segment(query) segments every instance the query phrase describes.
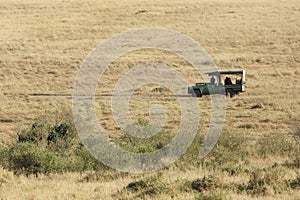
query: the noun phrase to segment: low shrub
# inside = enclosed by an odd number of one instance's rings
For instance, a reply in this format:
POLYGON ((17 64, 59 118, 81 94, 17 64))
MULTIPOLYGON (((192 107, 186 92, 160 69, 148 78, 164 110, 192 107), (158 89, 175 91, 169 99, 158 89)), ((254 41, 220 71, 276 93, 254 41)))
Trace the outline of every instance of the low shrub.
POLYGON ((38 146, 44 146, 48 135, 51 130, 51 126, 45 123, 41 123, 35 122, 37 123, 33 123, 30 128, 23 130, 19 135, 18 133, 18 137, 17 141, 21 143, 30 143, 34 144, 38 146))
POLYGON ((295 169, 299 169, 300 167, 300 156, 299 154, 296 158, 291 161, 288 161, 288 160, 282 165, 285 166, 289 168, 295 169))
POLYGON ((98 162, 82 144, 75 130, 72 126, 65 123, 60 123, 56 125, 52 125, 45 123, 33 123, 30 128, 26 129, 19 134, 16 142, 13 144, 0 150, 0 163, 3 167, 13 171, 17 174, 23 173, 27 174, 52 173, 59 173, 67 171, 79 171, 101 169, 107 168, 102 163, 98 162))
POLYGON ((192 180, 191 187, 192 189, 197 191, 202 192, 208 190, 213 190, 219 187, 220 187, 220 181, 217 177, 213 176, 204 177, 206 176, 202 177, 204 178, 197 179, 193 181, 192 180))
POLYGON ((170 186, 162 181, 160 179, 158 176, 154 176, 147 178, 129 183, 126 187, 126 190, 137 194, 136 197, 145 199, 145 196, 149 196, 152 197, 163 193, 167 193, 169 189, 170 186))
POLYGON ((300 189, 300 177, 298 177, 295 179, 290 181, 290 187, 293 189, 300 189))
POLYGON ((63 159, 44 147, 40 147, 30 143, 22 143, 20 144, 16 144, 10 147, 7 152, 7 157, 8 165, 9 169, 14 171, 15 173, 19 173, 24 172, 27 174, 49 173, 52 172, 63 172, 66 167, 66 163, 63 159))
POLYGON ((220 169, 224 171, 227 171, 233 175, 235 175, 243 171, 240 167, 239 163, 248 163, 249 156, 251 149, 249 143, 250 143, 248 138, 242 137, 233 133, 225 133, 221 135, 221 136, 217 144, 213 149, 209 155, 203 159, 203 166, 210 169, 215 170, 220 169))

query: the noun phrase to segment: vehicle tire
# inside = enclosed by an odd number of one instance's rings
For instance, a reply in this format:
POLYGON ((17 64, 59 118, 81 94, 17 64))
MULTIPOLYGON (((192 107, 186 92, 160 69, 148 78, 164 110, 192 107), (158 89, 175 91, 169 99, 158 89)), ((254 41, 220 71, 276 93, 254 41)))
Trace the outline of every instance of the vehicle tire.
POLYGON ((226 95, 227 97, 229 93, 230 98, 233 98, 235 95, 235 91, 234 93, 233 89, 227 89, 226 91, 226 95))
POLYGON ((202 94, 200 90, 194 90, 196 97, 202 97, 202 94))

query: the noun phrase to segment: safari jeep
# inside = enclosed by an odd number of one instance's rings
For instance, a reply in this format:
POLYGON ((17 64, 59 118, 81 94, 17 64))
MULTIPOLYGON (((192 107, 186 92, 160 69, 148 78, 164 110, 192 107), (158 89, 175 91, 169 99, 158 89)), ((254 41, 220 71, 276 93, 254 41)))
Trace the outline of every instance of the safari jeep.
POLYGON ((196 97, 202 97, 203 95, 218 94, 224 94, 227 96, 229 95, 231 98, 240 93, 245 91, 244 85, 245 83, 245 70, 221 70, 217 71, 204 73, 209 76, 211 82, 207 83, 197 83, 193 86, 188 87, 188 93, 191 94, 196 97))

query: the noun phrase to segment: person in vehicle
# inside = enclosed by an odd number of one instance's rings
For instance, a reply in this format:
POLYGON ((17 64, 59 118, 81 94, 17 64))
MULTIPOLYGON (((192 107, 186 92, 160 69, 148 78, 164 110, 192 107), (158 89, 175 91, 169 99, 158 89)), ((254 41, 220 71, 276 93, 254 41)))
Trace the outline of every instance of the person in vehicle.
POLYGON ((210 84, 213 85, 215 85, 215 79, 213 75, 210 80, 210 84))
POLYGON ((236 84, 242 84, 242 79, 237 79, 236 82, 236 84))
POLYGON ((230 77, 226 77, 224 82, 226 86, 227 85, 232 85, 232 82, 230 77))

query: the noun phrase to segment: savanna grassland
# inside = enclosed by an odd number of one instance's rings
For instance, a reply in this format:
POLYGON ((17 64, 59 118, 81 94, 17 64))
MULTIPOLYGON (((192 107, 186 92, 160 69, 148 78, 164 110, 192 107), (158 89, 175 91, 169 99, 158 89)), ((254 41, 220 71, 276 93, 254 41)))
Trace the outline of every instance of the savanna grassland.
MULTIPOLYGON (((300 0, 285 1, 275 0, 231 0, 143 1, 125 0, 121 1, 41 0, 0 0, 0 158, 0 199, 300 199, 300 138, 299 113, 300 103, 299 95, 300 87, 300 0), (171 29, 186 34, 201 44, 212 57, 219 69, 246 69, 246 92, 231 99, 227 97, 226 119, 221 138, 212 152, 204 159, 198 158, 199 146, 208 127, 211 107, 209 97, 198 98, 201 116, 198 134, 194 142, 183 157, 170 166, 156 172, 143 174, 131 174, 119 172, 108 168, 99 163, 81 146, 72 121, 71 109, 74 83, 81 64, 88 54, 100 43, 118 33, 135 28, 158 27, 171 29)), ((128 137, 119 129, 112 116, 109 96, 119 78, 137 65, 153 61, 166 64, 181 73, 191 85, 202 80, 190 63, 174 54, 157 50, 139 50, 125 55, 114 61, 100 79, 97 90, 96 107, 99 122, 110 138, 125 149, 135 152, 148 152, 153 151, 168 143, 175 133, 180 121, 180 115, 178 103, 175 97, 170 96, 170 90, 154 84, 146 85, 136 90, 135 97, 130 102, 130 114, 136 123, 144 125, 149 122, 149 106, 153 103, 161 103, 168 113, 164 130, 155 137, 146 141, 128 137), (150 97, 140 99, 138 95, 150 97)))

